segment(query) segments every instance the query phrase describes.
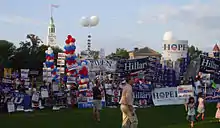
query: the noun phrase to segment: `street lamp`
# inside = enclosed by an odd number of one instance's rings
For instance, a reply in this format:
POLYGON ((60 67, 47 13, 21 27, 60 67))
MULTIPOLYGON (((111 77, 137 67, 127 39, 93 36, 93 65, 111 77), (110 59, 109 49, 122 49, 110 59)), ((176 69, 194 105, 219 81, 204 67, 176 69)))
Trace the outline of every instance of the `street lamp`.
MULTIPOLYGON (((98 16, 93 16, 89 17, 82 17, 80 23, 81 21, 81 25, 84 27, 85 27, 89 29, 98 25, 99 21, 99 20, 98 16)), ((88 36, 87 44, 88 46, 87 51, 88 51, 88 55, 90 55, 89 52, 91 51, 90 47, 91 49, 91 34, 89 31, 88 36)))

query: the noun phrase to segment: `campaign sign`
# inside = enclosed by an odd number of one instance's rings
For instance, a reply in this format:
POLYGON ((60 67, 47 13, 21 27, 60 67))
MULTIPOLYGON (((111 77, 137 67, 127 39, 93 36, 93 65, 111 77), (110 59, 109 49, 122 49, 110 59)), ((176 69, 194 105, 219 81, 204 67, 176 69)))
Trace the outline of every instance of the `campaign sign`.
POLYGON ((155 88, 152 92, 152 96, 153 102, 155 106, 168 105, 173 105, 184 104, 186 102, 185 98, 178 97, 177 87, 167 87, 165 88, 155 88))
POLYGON ((15 93, 12 93, 12 95, 5 97, 4 102, 4 103, 11 102, 13 103, 17 111, 23 111, 24 109, 28 109, 32 106, 30 106, 31 101, 31 97, 29 95, 17 92, 13 92, 15 93))
POLYGON ((194 95, 194 93, 192 85, 181 85, 177 87, 177 92, 179 97, 185 97, 186 98, 194 95))
POLYGON ((135 91, 133 92, 134 100, 134 105, 141 107, 146 107, 150 105, 152 105, 152 97, 151 92, 147 91, 135 91))
POLYGON ((216 72, 220 71, 220 61, 214 58, 204 56, 200 56, 201 60, 200 65, 200 72, 214 74, 216 72))
MULTIPOLYGON (((92 108, 93 106, 93 102, 91 101, 89 102, 78 102, 78 108, 82 109, 87 108, 92 108)), ((101 101, 102 107, 102 108, 105 107, 105 101, 101 101)))
POLYGON ((207 87, 206 90, 206 94, 205 92, 205 88, 202 89, 202 91, 206 98, 205 97, 206 102, 219 102, 220 100, 220 91, 215 89, 211 87, 207 87))

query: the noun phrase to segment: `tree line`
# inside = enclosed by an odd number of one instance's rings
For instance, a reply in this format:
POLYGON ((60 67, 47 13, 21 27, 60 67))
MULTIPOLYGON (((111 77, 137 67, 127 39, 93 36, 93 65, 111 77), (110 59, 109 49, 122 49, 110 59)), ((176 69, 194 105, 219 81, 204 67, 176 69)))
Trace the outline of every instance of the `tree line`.
MULTIPOLYGON (((41 70, 43 66, 43 62, 45 61, 45 51, 47 50, 48 46, 45 45, 39 37, 33 34, 28 34, 25 41, 20 42, 18 47, 15 46, 13 42, 10 42, 6 40, 0 40, 0 68, 2 73, 4 68, 12 68, 15 70, 22 69, 30 69, 41 70)), ((128 59, 129 57, 129 53, 126 49, 122 48, 117 48, 116 51, 111 53, 110 55, 106 56, 106 58, 115 60, 116 59, 128 59)), ((188 49, 191 60, 192 60, 197 57, 202 53, 202 51, 192 45, 188 49)), ((62 48, 56 47, 52 47, 53 50, 55 55, 55 58, 57 58, 57 53, 59 52, 63 52, 62 48)), ((99 51, 92 50, 92 54, 93 52, 93 58, 98 60, 99 56, 99 51)))
MULTIPOLYGON (((19 47, 16 47, 13 43, 6 40, 0 40, 0 68, 2 72, 4 69, 5 68, 12 68, 15 70, 22 69, 33 69, 37 70, 42 69, 43 65, 43 63, 45 60, 45 51, 47 50, 48 46, 44 45, 40 38, 37 36, 33 34, 28 34, 26 40, 19 43, 19 47)), ((56 56, 58 52, 63 52, 63 50, 58 47, 52 47, 53 51, 56 56)))

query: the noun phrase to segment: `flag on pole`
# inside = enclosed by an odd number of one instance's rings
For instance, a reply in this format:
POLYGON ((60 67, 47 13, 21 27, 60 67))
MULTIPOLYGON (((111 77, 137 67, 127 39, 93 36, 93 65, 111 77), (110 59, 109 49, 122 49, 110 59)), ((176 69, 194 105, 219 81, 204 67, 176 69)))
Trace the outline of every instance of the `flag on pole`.
POLYGON ((59 6, 60 5, 51 4, 51 7, 54 8, 58 8, 59 6))
POLYGON ((212 86, 215 90, 217 87, 217 85, 216 84, 212 79, 211 83, 212 81, 212 86))

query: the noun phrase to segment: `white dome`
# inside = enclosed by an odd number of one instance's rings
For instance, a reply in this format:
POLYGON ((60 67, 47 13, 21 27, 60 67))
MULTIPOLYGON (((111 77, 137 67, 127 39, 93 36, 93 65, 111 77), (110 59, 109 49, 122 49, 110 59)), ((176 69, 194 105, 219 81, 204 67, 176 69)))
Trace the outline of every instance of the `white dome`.
POLYGON ((167 32, 166 31, 163 37, 163 40, 173 40, 174 39, 173 35, 174 34, 170 31, 167 32))

